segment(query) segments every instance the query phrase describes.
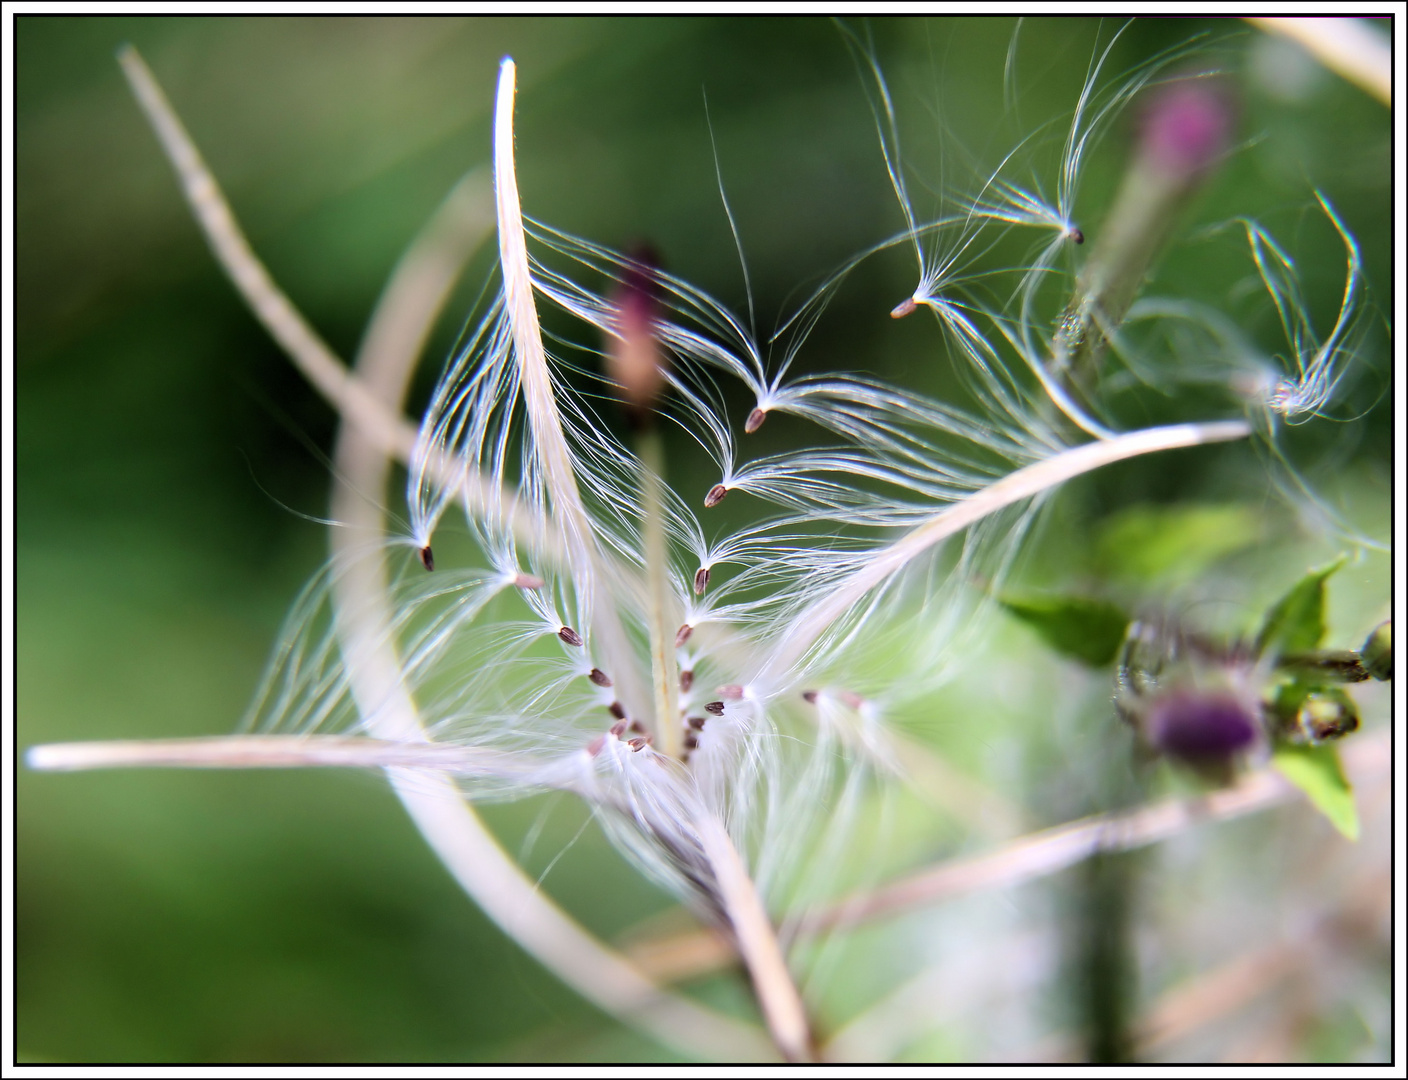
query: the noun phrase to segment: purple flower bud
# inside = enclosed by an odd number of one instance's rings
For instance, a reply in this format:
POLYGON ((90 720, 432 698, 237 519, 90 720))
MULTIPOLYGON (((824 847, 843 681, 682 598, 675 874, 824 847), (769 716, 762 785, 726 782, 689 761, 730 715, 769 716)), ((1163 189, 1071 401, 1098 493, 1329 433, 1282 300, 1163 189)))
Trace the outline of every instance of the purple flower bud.
POLYGON ((1216 81, 1182 81, 1163 88, 1148 105, 1143 118, 1142 149, 1145 159, 1155 167, 1181 178, 1192 180, 1204 173, 1219 161, 1226 152, 1230 143, 1235 119, 1233 106, 1225 90, 1216 81))
POLYGON ((658 258, 651 248, 641 248, 625 266, 616 300, 617 333, 608 352, 608 370, 621 389, 624 400, 635 420, 643 422, 654 409, 664 385, 664 360, 656 339, 656 323, 659 315, 661 289, 658 279, 658 258))
POLYGON ((1258 739, 1260 730, 1257 712, 1240 698, 1230 692, 1189 689, 1175 689, 1160 695, 1149 704, 1145 717, 1145 733, 1148 740, 1157 750, 1173 758, 1195 763, 1209 763, 1227 759, 1252 747, 1258 739))

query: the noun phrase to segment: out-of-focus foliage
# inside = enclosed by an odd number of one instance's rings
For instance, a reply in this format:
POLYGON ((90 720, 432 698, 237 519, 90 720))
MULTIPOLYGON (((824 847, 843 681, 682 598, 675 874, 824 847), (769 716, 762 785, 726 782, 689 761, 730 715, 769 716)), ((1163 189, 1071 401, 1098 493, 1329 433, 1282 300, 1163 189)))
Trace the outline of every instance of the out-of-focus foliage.
MULTIPOLYGON (((746 313, 748 299, 714 176, 721 174, 748 262, 760 332, 844 260, 901 229, 861 81, 839 32, 826 20, 638 19, 413 20, 20 18, 16 36, 16 461, 19 742, 226 733, 240 721, 289 601, 325 556, 326 453, 335 419, 260 330, 217 270, 112 59, 124 41, 141 49, 198 142, 270 270, 334 347, 348 356, 398 254, 462 172, 487 160, 492 89, 500 55, 519 62, 518 171, 526 211, 554 226, 619 248, 648 239, 672 271, 746 313)), ((31 1061, 646 1060, 666 1053, 595 1013, 503 939, 454 887, 378 780, 357 775, 147 773, 18 777, 16 1041, 31 1061)), ((1269 354, 1285 345, 1244 246, 1198 227, 1253 215, 1295 251, 1314 326, 1332 325, 1343 286, 1344 250, 1311 195, 1322 190, 1361 243, 1369 286, 1388 310, 1389 113, 1294 49, 1233 23, 1145 20, 1125 31, 1108 62, 1116 72, 1202 32, 1242 87, 1241 146, 1194 204, 1150 291, 1192 292, 1220 305, 1269 354)), ((1081 482, 1054 499, 1019 570, 1021 587, 1065 591, 1110 574, 1094 535, 1125 559, 1130 603, 1176 608, 1201 627, 1244 633, 1296 576, 1340 550, 1268 489, 1266 462, 1244 447, 1129 463, 1081 482), (1227 519, 1180 519, 1202 564, 1167 575, 1130 552, 1131 504, 1216 503, 1227 519)), ((1003 83, 1014 26, 1002 20, 878 20, 869 27, 901 116, 905 150, 925 185, 971 192, 1021 134, 1062 123, 1112 26, 1080 20, 1026 23, 1017 39, 1009 101, 1003 83)), ((1003 798, 1034 828, 1092 808, 1106 759, 1126 760, 1104 673, 1082 673, 999 619, 980 654, 955 658, 956 684, 929 713, 902 718, 916 734, 1003 798)), ((1246 929, 1310 916, 1327 886, 1293 877, 1315 864, 1347 859, 1304 808, 1171 844, 1142 908, 1156 951, 1142 975, 1147 996, 1244 947, 1246 929), (1189 910, 1216 912, 1189 938, 1189 910)), ((666 906, 568 802, 548 799, 486 811, 508 846, 590 930, 611 937, 666 906)), ((914 285, 903 248, 880 255, 846 281, 797 364, 803 369, 867 371, 941 397, 957 385, 930 327, 886 314, 914 285)), ((1384 535, 1391 422, 1381 319, 1372 316, 1344 410, 1356 423, 1305 425, 1294 443, 1304 479, 1361 529, 1384 535)), ((1387 968, 1373 951, 1340 966, 1336 1001, 1316 1000, 1294 1054, 1373 1060, 1387 1049, 1387 968)), ((1349 647, 1387 614, 1385 558, 1348 563, 1326 591, 1326 645, 1349 647)), ((941 911, 944 933, 1013 947, 1054 920, 1036 888, 941 911)), ((869 962, 863 934, 836 951, 837 978, 818 995, 819 1026, 879 999, 912 971, 869 962)), ((891 827, 885 868, 920 865, 979 842, 917 801, 891 827)), ((991 1032, 1017 1054, 1060 1019, 1055 965, 1030 975, 1022 1000, 993 1005, 991 1032)), ((1091 155, 1076 216, 1092 235, 1125 164, 1124 124, 1091 155)), ((937 1016, 894 1053, 959 1057, 991 1050, 937 1016)), ((712 479, 680 433, 670 447, 677 488, 703 491, 712 479)), ((729 973, 694 988, 714 1005, 749 1014, 746 987, 729 973)), ((914 964, 963 951, 931 921, 915 924, 914 964)), ((419 403, 460 328, 451 315, 428 350, 419 403)), ((760 454, 807 433, 778 419, 754 436, 760 454)), ((468 311, 489 255, 482 252, 451 310, 468 311)), ((1385 687, 1364 692, 1366 726, 1387 710, 1385 687)), ((1354 857, 1372 861, 1383 839, 1369 824, 1354 857)), ((1007 240, 986 256, 997 266, 1024 256, 1007 240)))

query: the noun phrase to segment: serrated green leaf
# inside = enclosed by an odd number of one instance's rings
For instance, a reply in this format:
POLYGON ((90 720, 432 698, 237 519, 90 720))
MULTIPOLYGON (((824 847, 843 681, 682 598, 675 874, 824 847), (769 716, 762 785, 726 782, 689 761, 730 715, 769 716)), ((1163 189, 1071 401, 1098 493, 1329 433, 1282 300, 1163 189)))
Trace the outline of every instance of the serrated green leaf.
POLYGON ((1352 787, 1344 774, 1336 748, 1332 746, 1303 746, 1283 745, 1273 752, 1272 765, 1288 780, 1303 791, 1315 807, 1349 840, 1358 840, 1359 825, 1352 787))
POLYGON ((1053 596, 1004 594, 997 599, 1005 609, 1032 628, 1054 649, 1092 666, 1102 666, 1114 661, 1124 640, 1130 619, 1124 611, 1110 602, 1075 596, 1053 596))
POLYGON ((1263 535, 1264 517, 1245 505, 1186 504, 1170 506, 1145 505, 1132 507, 1109 517, 1100 528, 1097 539, 1098 564, 1114 576, 1141 581, 1195 577, 1219 559, 1257 543, 1263 535))
POLYGON ((1330 564, 1311 570, 1268 610, 1257 638, 1257 651, 1279 655, 1308 651, 1316 648, 1324 634, 1324 581, 1344 563, 1346 557, 1342 556, 1330 564))

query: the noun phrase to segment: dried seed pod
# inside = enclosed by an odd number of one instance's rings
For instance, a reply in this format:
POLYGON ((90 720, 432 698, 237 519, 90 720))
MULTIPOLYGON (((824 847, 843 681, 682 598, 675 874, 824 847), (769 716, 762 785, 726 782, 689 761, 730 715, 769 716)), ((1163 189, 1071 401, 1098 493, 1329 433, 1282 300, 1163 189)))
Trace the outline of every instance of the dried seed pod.
POLYGON ((715 484, 707 493, 704 500, 704 507, 711 508, 719 504, 728 493, 728 488, 721 484, 715 484))

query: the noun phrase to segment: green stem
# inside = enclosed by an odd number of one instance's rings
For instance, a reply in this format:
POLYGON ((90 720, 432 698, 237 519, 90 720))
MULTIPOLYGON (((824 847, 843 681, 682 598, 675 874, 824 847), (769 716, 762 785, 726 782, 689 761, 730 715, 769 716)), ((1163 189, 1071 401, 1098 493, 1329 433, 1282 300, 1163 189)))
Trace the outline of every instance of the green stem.
POLYGON ((1139 161, 1127 175, 1090 258, 1081 271, 1073 298, 1062 315, 1055 345, 1057 371, 1076 384, 1094 377, 1109 339, 1121 325, 1175 223, 1178 211, 1193 188, 1187 179, 1139 161))
POLYGON ((652 428, 641 433, 638 445, 642 469, 642 489, 644 509, 644 543, 649 594, 650 642, 656 718, 654 734, 658 750, 668 756, 680 758, 684 750, 678 699, 679 676, 674 644, 676 619, 671 618, 672 609, 663 501, 664 452, 660 437, 652 428))

